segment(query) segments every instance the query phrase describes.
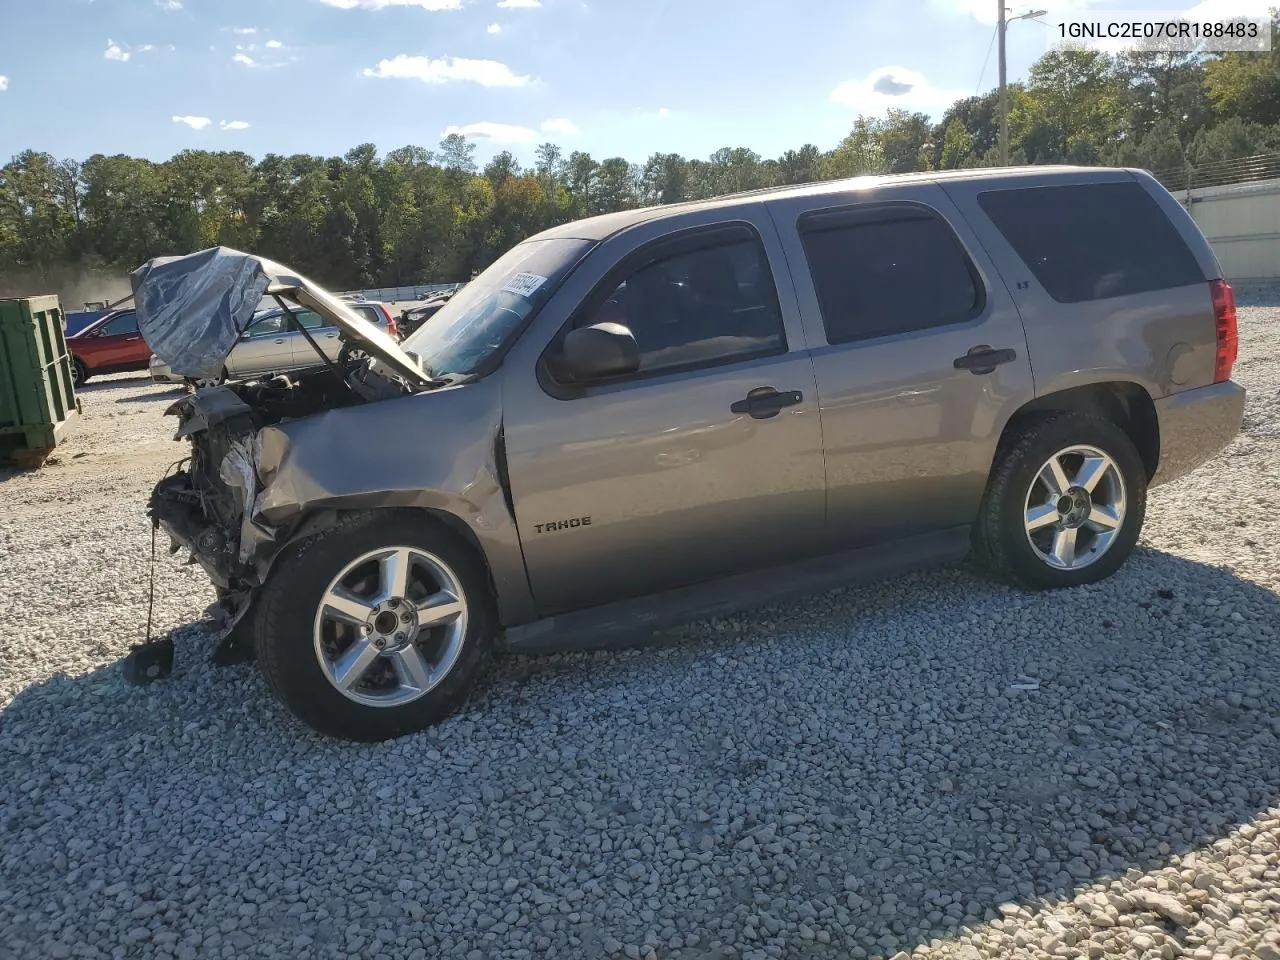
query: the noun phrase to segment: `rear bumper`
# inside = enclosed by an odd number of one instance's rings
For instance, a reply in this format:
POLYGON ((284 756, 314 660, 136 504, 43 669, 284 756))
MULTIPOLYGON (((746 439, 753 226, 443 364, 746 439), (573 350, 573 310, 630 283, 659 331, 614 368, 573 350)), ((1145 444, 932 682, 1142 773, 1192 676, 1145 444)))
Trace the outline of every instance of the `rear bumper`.
POLYGON ((1187 390, 1154 402, 1158 418, 1160 437, 1160 461, 1150 486, 1169 482, 1185 475, 1224 449, 1239 432, 1243 416, 1246 391, 1232 380, 1208 386, 1187 390))
POLYGON ((152 364, 148 366, 148 371, 153 382, 160 384, 180 384, 184 382, 184 378, 176 375, 165 365, 152 364))

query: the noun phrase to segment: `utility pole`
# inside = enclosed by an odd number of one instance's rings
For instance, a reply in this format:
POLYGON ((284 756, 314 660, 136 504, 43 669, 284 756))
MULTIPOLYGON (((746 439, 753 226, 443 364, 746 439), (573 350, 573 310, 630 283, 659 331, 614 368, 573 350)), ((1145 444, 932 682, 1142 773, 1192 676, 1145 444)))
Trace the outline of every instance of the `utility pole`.
POLYGON ((1004 5, 1004 0, 998 0, 998 41, 999 103, 998 107, 999 119, 999 158, 1001 167, 1009 165, 1007 78, 1006 53, 1006 32, 1008 24, 1013 21, 1036 18, 1044 15, 1047 11, 1037 10, 1012 18, 1007 17, 1007 9, 1004 5))
POLYGON ((998 0, 998 72, 999 94, 999 158, 1000 166, 1007 166, 1009 162, 1008 135, 1008 117, 1006 59, 1006 32, 1007 26, 1005 0, 998 0))

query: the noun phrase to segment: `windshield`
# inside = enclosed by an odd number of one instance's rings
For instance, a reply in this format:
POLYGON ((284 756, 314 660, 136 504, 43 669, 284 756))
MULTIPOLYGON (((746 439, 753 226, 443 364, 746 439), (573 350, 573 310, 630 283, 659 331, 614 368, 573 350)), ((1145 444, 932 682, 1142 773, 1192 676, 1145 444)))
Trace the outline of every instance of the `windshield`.
POLYGON ((564 238, 526 241, 514 247, 468 284, 400 345, 406 351, 416 354, 432 376, 473 373, 517 333, 531 313, 545 302, 568 271, 595 242, 587 240, 564 238))

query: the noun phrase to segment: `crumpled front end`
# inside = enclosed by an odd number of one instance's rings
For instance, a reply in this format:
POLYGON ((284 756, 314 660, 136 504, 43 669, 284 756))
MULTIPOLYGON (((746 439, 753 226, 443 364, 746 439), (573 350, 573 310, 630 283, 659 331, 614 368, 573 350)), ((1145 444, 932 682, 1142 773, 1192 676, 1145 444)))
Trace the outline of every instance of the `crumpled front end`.
POLYGON ((474 543, 486 561, 495 584, 500 584, 499 613, 516 623, 533 616, 522 552, 503 478, 502 458, 501 389, 498 377, 379 402, 360 402, 323 371, 310 375, 207 388, 176 402, 169 410, 180 420, 176 438, 191 443, 191 456, 183 469, 158 483, 149 508, 154 522, 172 541, 174 552, 185 549, 208 573, 220 598, 211 613, 223 626, 228 650, 241 642, 230 628, 243 617, 288 545, 339 520, 344 512, 386 508, 414 508, 453 525, 474 543))
POLYGON ((164 478, 153 490, 148 510, 154 524, 170 538, 172 553, 184 548, 204 568, 218 592, 219 601, 208 613, 227 631, 243 616, 261 580, 241 552, 242 528, 252 513, 252 505, 257 492, 256 446, 259 427, 254 410, 229 388, 213 388, 178 401, 166 411, 179 417, 178 439, 189 438, 192 448, 186 468, 164 478))

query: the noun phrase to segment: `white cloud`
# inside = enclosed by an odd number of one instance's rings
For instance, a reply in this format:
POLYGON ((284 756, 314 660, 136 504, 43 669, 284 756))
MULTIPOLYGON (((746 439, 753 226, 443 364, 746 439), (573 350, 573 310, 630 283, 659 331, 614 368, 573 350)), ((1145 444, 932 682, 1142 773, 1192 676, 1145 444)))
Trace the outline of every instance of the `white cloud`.
POLYGON ((242 52, 239 52, 233 55, 232 60, 235 62, 250 66, 255 66, 255 61, 253 58, 242 52))
POLYGON ((126 62, 131 58, 131 53, 123 49, 122 46, 109 39, 108 40, 108 45, 104 54, 104 59, 122 62, 126 62))
POLYGON ((340 9, 348 10, 353 9, 378 10, 393 6, 416 6, 428 11, 457 10, 462 8, 462 0, 320 0, 326 5, 340 9))
POLYGON ((666 119, 671 116, 672 112, 668 107, 660 107, 657 112, 657 117, 661 119, 666 119))
POLYGON ((934 86, 921 73, 899 66, 884 66, 873 70, 865 79, 844 81, 831 91, 829 98, 831 102, 845 106, 863 115, 879 115, 889 108, 894 107, 933 114, 942 112, 956 100, 971 95, 972 91, 944 89, 934 86))
POLYGON ((542 132, 552 134, 561 134, 569 136, 573 136, 579 134, 579 128, 570 120, 566 118, 553 118, 543 122, 540 127, 542 132))
POLYGON ((507 9, 516 8, 536 8, 541 6, 541 0, 500 0, 497 4, 498 7, 507 9))
POLYGON ((154 49, 154 45, 150 44, 144 44, 135 49, 139 52, 146 52, 150 51, 154 49))
POLYGON ((375 68, 367 68, 362 71, 365 77, 417 79, 425 83, 435 84, 453 81, 470 81, 486 87, 509 87, 524 86, 532 82, 529 76, 516 75, 506 64, 491 60, 446 57, 433 59, 423 56, 410 56, 402 54, 392 59, 382 59, 375 68))
POLYGON ((265 43, 265 47, 269 49, 279 49, 283 47, 283 43, 280 41, 274 39, 270 39, 265 43))
POLYGON ((443 136, 458 134, 470 138, 488 140, 495 143, 516 144, 526 144, 535 142, 538 138, 538 132, 530 128, 515 125, 482 121, 461 126, 451 125, 445 129, 443 136))
POLYGON ((5 92, 8 88, 9 80, 5 75, 0 75, 0 92, 5 92))
POLYGON ((172 122, 184 124, 195 130, 201 130, 208 126, 212 121, 206 117, 189 115, 183 116, 173 115, 172 122))
POLYGON ((487 33, 492 34, 497 34, 501 32, 502 28, 499 23, 491 23, 487 28, 487 33))
POLYGON ((179 0, 155 0, 156 6, 166 12, 173 12, 182 9, 183 5, 179 0))
POLYGON ((250 128, 250 123, 240 120, 234 120, 232 121, 222 121, 219 128, 226 131, 236 131, 250 128))
POLYGON ((233 28, 233 33, 246 36, 257 34, 257 28, 253 27, 249 27, 247 28, 233 28))

